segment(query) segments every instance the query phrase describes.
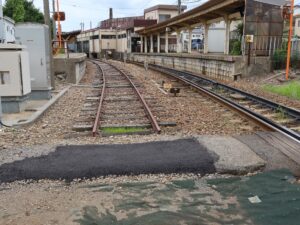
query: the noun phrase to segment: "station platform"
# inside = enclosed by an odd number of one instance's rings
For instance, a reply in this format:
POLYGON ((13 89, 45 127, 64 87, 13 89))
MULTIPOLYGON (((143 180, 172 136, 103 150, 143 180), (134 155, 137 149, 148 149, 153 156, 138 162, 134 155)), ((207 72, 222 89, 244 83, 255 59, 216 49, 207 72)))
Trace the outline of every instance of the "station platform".
POLYGON ((219 53, 212 53, 206 54, 195 52, 192 53, 133 53, 129 54, 129 59, 133 61, 140 62, 144 62, 146 59, 149 64, 155 64, 179 70, 191 72, 204 75, 208 77, 215 78, 223 80, 235 80, 242 77, 261 75, 267 74, 271 72, 271 61, 269 57, 258 56, 250 58, 250 65, 248 66, 248 56, 240 56, 226 55, 219 53))
POLYGON ((59 54, 54 56, 54 71, 55 75, 59 75, 63 76, 68 83, 77 84, 78 84, 82 77, 84 76, 86 68, 86 58, 87 58, 86 54, 82 53, 69 53, 67 54, 59 54))

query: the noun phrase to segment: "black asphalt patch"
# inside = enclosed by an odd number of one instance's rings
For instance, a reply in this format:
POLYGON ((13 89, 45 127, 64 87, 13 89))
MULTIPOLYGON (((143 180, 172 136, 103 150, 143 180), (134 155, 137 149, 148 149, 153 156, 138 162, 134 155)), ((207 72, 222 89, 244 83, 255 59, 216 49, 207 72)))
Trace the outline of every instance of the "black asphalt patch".
POLYGON ((44 156, 33 158, 29 158, 0 166, 0 182, 3 183, 30 179, 34 180, 45 179, 50 179, 54 180, 63 179, 67 181, 71 181, 76 178, 91 178, 110 175, 128 175, 151 174, 164 173, 168 174, 173 173, 198 173, 202 174, 215 173, 214 160, 205 148, 197 141, 193 139, 183 139, 174 141, 154 142, 139 144, 107 145, 62 146, 57 147, 56 151, 44 156))

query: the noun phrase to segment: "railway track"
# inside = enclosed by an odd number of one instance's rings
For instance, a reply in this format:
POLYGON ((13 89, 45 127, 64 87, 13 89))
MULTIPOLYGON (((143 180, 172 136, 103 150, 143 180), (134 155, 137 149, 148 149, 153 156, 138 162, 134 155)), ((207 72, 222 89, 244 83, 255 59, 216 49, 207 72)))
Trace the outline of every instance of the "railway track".
MULTIPOLYGON (((236 111, 244 117, 251 120, 266 130, 279 132, 290 139, 300 143, 300 111, 276 103, 235 88, 220 83, 200 76, 197 76, 191 73, 164 67, 157 65, 149 64, 149 69, 151 69, 166 74, 191 86, 235 111, 236 111)), ((130 61, 130 62, 139 66, 144 66, 144 64, 130 61)))
POLYGON ((93 136, 97 135, 99 131, 103 134, 107 133, 124 134, 146 134, 155 132, 160 134, 161 130, 156 118, 153 115, 150 108, 136 86, 128 75, 116 67, 110 64, 104 62, 93 60, 92 62, 97 66, 102 75, 102 83, 101 92, 98 104, 97 111, 92 130, 93 136))

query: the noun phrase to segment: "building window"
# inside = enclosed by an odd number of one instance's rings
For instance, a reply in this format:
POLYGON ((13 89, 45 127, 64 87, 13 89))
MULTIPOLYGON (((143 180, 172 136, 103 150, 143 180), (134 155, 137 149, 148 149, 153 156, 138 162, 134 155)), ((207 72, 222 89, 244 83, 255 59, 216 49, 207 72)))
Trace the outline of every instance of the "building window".
POLYGON ((126 38, 126 34, 120 34, 122 35, 118 35, 118 39, 121 39, 126 38))
POLYGON ((94 35, 90 37, 90 41, 91 40, 99 39, 99 35, 94 35))
POLYGON ((167 20, 171 18, 171 15, 167 14, 159 14, 159 22, 161 22, 167 20))
POLYGON ((298 27, 300 27, 300 18, 298 21, 298 27))
POLYGON ((116 39, 116 35, 101 35, 101 39, 116 39))

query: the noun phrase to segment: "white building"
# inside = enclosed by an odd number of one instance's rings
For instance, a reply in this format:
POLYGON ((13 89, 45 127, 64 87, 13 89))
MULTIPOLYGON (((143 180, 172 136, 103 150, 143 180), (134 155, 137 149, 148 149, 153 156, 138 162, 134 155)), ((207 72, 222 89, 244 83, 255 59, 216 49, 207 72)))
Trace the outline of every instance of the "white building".
POLYGON ((1 1, 3 0, 0 0, 0 43, 14 43, 15 41, 15 22, 11 18, 4 16, 3 15, 2 3, 1 1))
MULTIPOLYGON (((144 18, 149 20, 149 19, 153 20, 157 20, 157 23, 159 23, 171 18, 172 18, 178 15, 178 6, 176 5, 155 5, 155 6, 148 8, 144 10, 144 18)), ((187 6, 181 6, 181 11, 184 12, 187 8, 187 6)))
POLYGON ((3 16, 2 1, 3 0, 0 0, 0 43, 3 43, 4 41, 4 27, 3 16))
POLYGON ((4 43, 15 43, 15 24, 14 20, 11 19, 11 18, 4 16, 4 43))

